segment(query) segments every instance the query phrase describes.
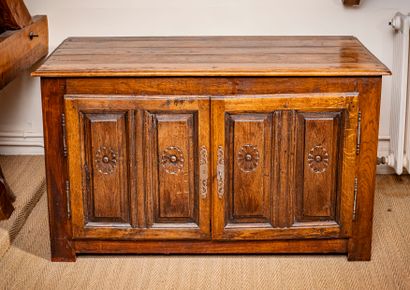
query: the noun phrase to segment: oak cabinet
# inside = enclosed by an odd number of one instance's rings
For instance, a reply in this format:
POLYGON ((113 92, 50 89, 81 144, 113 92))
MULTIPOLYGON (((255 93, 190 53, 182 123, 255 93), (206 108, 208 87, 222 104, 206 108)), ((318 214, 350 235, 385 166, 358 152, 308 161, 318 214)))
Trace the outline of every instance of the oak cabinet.
POLYGON ((48 201, 50 222, 51 257, 52 261, 76 261, 76 254, 99 253, 176 254, 213 254, 328 253, 347 254, 349 260, 370 260, 379 114, 382 76, 391 73, 355 37, 294 37, 278 36, 248 37, 126 37, 70 38, 64 41, 33 75, 41 77, 48 201))

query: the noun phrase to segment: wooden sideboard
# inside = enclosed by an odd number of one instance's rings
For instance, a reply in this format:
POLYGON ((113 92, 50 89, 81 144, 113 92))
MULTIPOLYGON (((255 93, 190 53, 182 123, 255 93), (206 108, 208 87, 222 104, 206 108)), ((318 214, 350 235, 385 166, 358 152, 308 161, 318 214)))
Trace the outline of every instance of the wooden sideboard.
POLYGON ((381 84, 381 76, 391 73, 355 37, 152 37, 130 38, 68 38, 33 75, 41 77, 52 261, 74 261, 77 253, 343 253, 351 260, 369 260, 371 252, 372 222, 381 84))

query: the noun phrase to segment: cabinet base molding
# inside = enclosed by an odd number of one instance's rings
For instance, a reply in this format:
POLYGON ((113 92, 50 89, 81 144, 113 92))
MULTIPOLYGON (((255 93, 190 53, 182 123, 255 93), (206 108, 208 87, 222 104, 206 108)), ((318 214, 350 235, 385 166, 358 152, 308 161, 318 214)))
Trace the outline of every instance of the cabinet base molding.
POLYGON ((125 254, 263 254, 312 253, 329 253, 340 254, 347 253, 347 239, 321 239, 319 240, 294 240, 272 241, 171 241, 118 241, 100 240, 96 241, 82 240, 77 240, 73 242, 76 253, 125 254))

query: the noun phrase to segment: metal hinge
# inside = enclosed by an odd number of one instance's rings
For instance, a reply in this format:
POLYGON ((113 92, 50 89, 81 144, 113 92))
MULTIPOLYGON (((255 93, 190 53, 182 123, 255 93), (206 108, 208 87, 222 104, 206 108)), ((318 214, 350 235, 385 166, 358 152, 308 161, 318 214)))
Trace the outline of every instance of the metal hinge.
POLYGON ((357 134, 357 139, 356 150, 356 154, 359 154, 360 153, 361 137, 361 111, 358 112, 358 117, 357 134))
POLYGON ((64 112, 61 116, 62 135, 63 141, 63 153, 64 157, 67 157, 68 155, 67 145, 66 138, 66 121, 64 112))
POLYGON ((352 219, 355 220, 356 220, 357 208, 357 201, 358 185, 358 181, 357 177, 355 177, 354 182, 354 193, 353 210, 352 219))
POLYGON ((67 179, 65 183, 66 188, 66 192, 67 206, 67 218, 70 219, 71 217, 71 213, 70 196, 70 183, 67 179))

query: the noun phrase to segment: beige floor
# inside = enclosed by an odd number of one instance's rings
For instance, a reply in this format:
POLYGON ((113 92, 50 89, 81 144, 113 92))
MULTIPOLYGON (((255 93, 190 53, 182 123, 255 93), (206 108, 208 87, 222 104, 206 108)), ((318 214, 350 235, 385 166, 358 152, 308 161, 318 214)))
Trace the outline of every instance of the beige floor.
POLYGON ((45 195, 43 196, 9 250, 0 261, 0 289, 410 289, 410 177, 383 176, 378 178, 375 208, 373 250, 373 258, 371 262, 348 262, 344 256, 292 256, 288 255, 276 256, 272 255, 256 256, 80 256, 76 263, 50 263, 50 258, 45 195))
POLYGON ((16 199, 13 204, 15 209, 11 217, 7 220, 0 221, 0 259, 10 246, 10 243, 14 240, 24 224, 32 210, 36 205, 45 190, 45 181, 44 160, 44 156, 0 156, 0 164, 5 175, 7 181, 16 199))

